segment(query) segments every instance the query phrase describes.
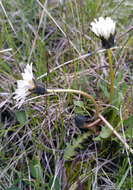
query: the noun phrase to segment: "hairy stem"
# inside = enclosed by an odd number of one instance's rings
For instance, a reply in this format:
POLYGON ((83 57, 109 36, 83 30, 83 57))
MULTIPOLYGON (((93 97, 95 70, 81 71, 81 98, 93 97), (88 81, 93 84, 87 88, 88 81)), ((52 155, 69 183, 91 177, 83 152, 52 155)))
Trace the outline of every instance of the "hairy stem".
POLYGON ((110 49, 107 50, 108 54, 109 61, 110 71, 110 98, 109 103, 112 104, 113 97, 114 91, 114 73, 112 64, 111 51, 110 49))
POLYGON ((127 150, 128 149, 133 155, 133 149, 131 148, 130 147, 126 142, 117 132, 104 117, 99 113, 98 106, 96 102, 93 98, 93 97, 88 94, 85 92, 79 90, 67 89, 47 89, 47 92, 50 93, 65 93, 63 92, 70 93, 74 93, 80 95, 78 94, 85 96, 91 100, 95 107, 96 112, 96 116, 103 121, 114 134, 123 144, 127 150))

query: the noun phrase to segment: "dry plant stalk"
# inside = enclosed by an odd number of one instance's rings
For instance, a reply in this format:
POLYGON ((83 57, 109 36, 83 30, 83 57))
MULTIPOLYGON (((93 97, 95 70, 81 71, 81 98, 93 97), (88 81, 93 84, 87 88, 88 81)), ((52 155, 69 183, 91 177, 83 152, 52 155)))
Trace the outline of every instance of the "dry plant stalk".
POLYGON ((133 149, 131 148, 130 147, 125 141, 117 132, 105 118, 100 114, 99 113, 99 117, 107 126, 115 135, 123 144, 127 150, 128 149, 133 155, 133 149))

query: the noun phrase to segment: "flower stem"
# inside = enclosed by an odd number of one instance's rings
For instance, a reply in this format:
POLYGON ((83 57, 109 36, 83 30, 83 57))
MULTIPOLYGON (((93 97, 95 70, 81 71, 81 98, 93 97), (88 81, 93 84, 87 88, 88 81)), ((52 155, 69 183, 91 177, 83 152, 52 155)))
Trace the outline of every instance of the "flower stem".
POLYGON ((96 102, 93 97, 85 92, 79 90, 69 89, 47 89, 48 94, 49 93, 53 92, 51 93, 61 93, 65 92, 70 93, 74 93, 80 95, 78 94, 85 96, 89 99, 90 99, 92 103, 93 103, 95 107, 96 114, 97 118, 99 114, 98 106, 96 102))
POLYGON ((114 73, 112 63, 111 50, 109 49, 107 50, 108 54, 109 61, 110 71, 110 98, 109 103, 112 104, 113 97, 114 91, 114 73))

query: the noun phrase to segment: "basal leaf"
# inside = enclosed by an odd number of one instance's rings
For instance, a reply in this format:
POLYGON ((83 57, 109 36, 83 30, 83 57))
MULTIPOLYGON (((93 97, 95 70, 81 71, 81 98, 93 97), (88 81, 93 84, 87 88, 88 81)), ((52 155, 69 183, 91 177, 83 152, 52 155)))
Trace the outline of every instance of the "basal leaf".
POLYGON ((21 111, 16 111, 15 113, 17 121, 22 125, 24 125, 26 121, 26 114, 24 110, 19 110, 21 111))

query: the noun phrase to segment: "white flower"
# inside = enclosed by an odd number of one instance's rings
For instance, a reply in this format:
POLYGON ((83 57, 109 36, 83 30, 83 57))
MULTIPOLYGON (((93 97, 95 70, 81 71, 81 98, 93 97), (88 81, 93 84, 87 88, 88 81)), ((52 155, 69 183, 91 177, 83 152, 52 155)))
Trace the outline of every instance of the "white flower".
POLYGON ((96 35, 97 36, 101 38, 103 38, 107 40, 109 40, 109 39, 111 35, 114 36, 115 32, 115 27, 116 23, 109 17, 107 17, 104 19, 103 17, 99 17, 99 19, 95 19, 93 23, 92 21, 91 24, 92 28, 91 29, 96 35))
POLYGON ((24 68, 24 73, 22 73, 22 76, 23 80, 18 80, 17 83, 17 89, 16 89, 14 94, 15 94, 14 98, 17 102, 18 104, 18 108, 20 108, 24 102, 26 98, 30 93, 30 89, 31 90, 35 88, 35 84, 33 80, 34 78, 32 70, 32 62, 31 64, 27 64, 25 70, 24 68))

